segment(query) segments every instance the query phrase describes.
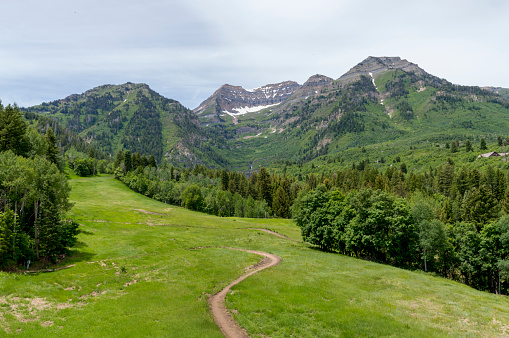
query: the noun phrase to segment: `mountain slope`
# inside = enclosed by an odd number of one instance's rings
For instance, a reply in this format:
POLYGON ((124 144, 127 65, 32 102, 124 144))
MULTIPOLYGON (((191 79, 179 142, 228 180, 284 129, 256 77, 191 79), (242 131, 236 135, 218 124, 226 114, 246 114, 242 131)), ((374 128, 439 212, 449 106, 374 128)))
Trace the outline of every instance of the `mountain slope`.
MULTIPOLYGON (((459 139, 463 142, 468 138, 472 140, 504 134, 509 126, 509 108, 507 99, 498 93, 504 91, 454 85, 445 80, 429 74, 417 65, 397 57, 368 57, 336 80, 318 75, 313 76, 303 85, 298 87, 292 95, 278 104, 257 111, 233 116, 216 109, 217 123, 201 123, 210 134, 222 135, 227 143, 218 150, 224 156, 230 159, 233 169, 255 169, 260 165, 270 165, 276 161, 304 163, 318 157, 357 159, 361 147, 379 148, 389 143, 406 148, 411 144, 419 147, 432 142, 441 142, 459 139)), ((371 158, 382 157, 382 150, 370 153, 371 158)), ((227 101, 230 97, 222 96, 227 101)))
POLYGON ((397 57, 368 57, 335 80, 323 75, 312 75, 302 86, 291 80, 250 90, 237 86, 223 85, 197 108, 191 111, 176 101, 162 97, 146 85, 129 83, 117 86, 107 85, 95 88, 84 93, 27 109, 59 120, 63 125, 79 133, 86 140, 112 156, 118 149, 127 149, 144 154, 155 154, 158 160, 167 159, 176 164, 192 165, 197 163, 234 170, 249 171, 264 166, 295 163, 300 166, 317 158, 322 163, 329 161, 340 161, 346 165, 363 160, 375 164, 393 159, 404 149, 417 148, 430 161, 436 160, 431 155, 435 149, 453 141, 460 147, 468 140, 475 144, 482 138, 494 140, 505 136, 509 126, 509 103, 506 89, 489 87, 459 86, 428 73, 417 65, 397 57))
POLYGON ((89 90, 82 94, 73 94, 64 99, 42 104, 38 106, 27 108, 26 110, 57 119, 65 126, 78 133, 88 141, 96 144, 98 148, 112 156, 120 149, 125 149, 147 155, 152 154, 160 161, 164 159, 188 164, 203 163, 210 165, 224 165, 223 160, 214 155, 212 150, 203 142, 206 138, 195 114, 175 100, 168 99, 151 90, 146 84, 127 83, 122 85, 105 85, 89 90))
POLYGON ((287 81, 277 84, 271 84, 251 90, 247 90, 239 86, 233 86, 226 84, 222 86, 215 92, 197 108, 192 111, 199 116, 203 125, 224 122, 220 116, 223 114, 228 114, 232 116, 239 115, 252 111, 258 111, 264 108, 283 102, 291 96, 300 86, 300 85, 293 81, 287 81))

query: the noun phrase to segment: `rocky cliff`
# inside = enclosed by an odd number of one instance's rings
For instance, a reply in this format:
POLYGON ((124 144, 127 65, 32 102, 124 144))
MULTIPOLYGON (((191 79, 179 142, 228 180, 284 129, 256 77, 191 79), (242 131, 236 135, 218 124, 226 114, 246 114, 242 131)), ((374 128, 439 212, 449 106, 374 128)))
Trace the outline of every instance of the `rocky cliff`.
POLYGON ((249 111, 255 109, 281 103, 288 99, 300 86, 297 82, 291 81, 286 81, 280 83, 267 85, 251 90, 247 90, 239 86, 234 86, 226 84, 222 86, 198 107, 194 111, 198 116, 228 112, 232 114, 237 114, 249 111))

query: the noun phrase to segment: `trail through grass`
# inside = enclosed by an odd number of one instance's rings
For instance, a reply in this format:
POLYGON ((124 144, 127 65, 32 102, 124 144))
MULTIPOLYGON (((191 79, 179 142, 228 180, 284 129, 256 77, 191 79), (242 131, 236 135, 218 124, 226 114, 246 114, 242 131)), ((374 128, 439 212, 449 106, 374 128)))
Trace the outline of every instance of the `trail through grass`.
POLYGON ((110 176, 71 179, 73 207, 71 216, 83 226, 73 257, 62 264, 75 266, 54 272, 31 275, 0 274, 0 332, 41 337, 169 336, 182 337, 221 337, 208 309, 207 298, 241 275, 245 268, 260 262, 259 256, 242 251, 223 249, 229 247, 269 252, 282 257, 281 264, 252 276, 232 288, 225 302, 238 322, 251 336, 321 336, 440 336, 450 334, 454 336, 499 336, 509 334, 509 303, 507 298, 477 291, 460 284, 443 279, 315 250, 300 241, 300 230, 290 220, 271 220, 220 218, 164 204, 134 193, 110 176), (253 228, 269 229, 294 240, 285 239, 253 228))

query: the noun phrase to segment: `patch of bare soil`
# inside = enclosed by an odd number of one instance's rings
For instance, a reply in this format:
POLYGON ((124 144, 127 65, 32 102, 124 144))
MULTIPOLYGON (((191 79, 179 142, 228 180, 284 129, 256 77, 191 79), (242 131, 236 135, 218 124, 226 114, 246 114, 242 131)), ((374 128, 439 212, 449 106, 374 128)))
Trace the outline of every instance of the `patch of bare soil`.
POLYGON ((143 212, 141 213, 153 215, 168 216, 167 214, 163 213, 159 213, 143 210, 145 209, 133 209, 136 211, 143 212))
POLYGON ((216 323, 226 337, 248 337, 247 332, 237 324, 228 310, 225 305, 225 298, 230 289, 248 277, 264 269, 278 265, 281 261, 280 257, 276 255, 264 252, 232 248, 227 248, 229 249, 243 251, 259 255, 264 257, 261 262, 252 267, 248 268, 247 272, 229 284, 218 293, 209 297, 208 300, 210 309, 216 323))
POLYGON ((273 231, 267 229, 259 228, 248 228, 252 230, 257 230, 265 232, 276 236, 284 239, 293 240, 283 235, 273 231))

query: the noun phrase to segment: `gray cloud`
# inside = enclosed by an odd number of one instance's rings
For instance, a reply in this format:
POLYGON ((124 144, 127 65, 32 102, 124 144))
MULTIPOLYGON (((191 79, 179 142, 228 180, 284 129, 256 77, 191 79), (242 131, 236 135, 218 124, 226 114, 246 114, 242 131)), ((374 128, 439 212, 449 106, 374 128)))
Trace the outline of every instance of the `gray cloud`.
POLYGON ((509 70, 504 66, 508 51, 505 36, 509 30, 509 5, 504 1, 423 1, 325 0, 303 1, 299 0, 217 1, 194 0, 96 1, 19 0, 2 4, 4 15, 0 24, 0 98, 5 104, 14 102, 26 106, 60 98, 107 83, 144 82, 165 96, 178 100, 188 107, 194 108, 222 84, 227 83, 253 88, 269 83, 292 80, 302 83, 311 75, 318 73, 337 78, 369 55, 400 56, 418 64, 430 73, 459 84, 508 86, 509 70))

